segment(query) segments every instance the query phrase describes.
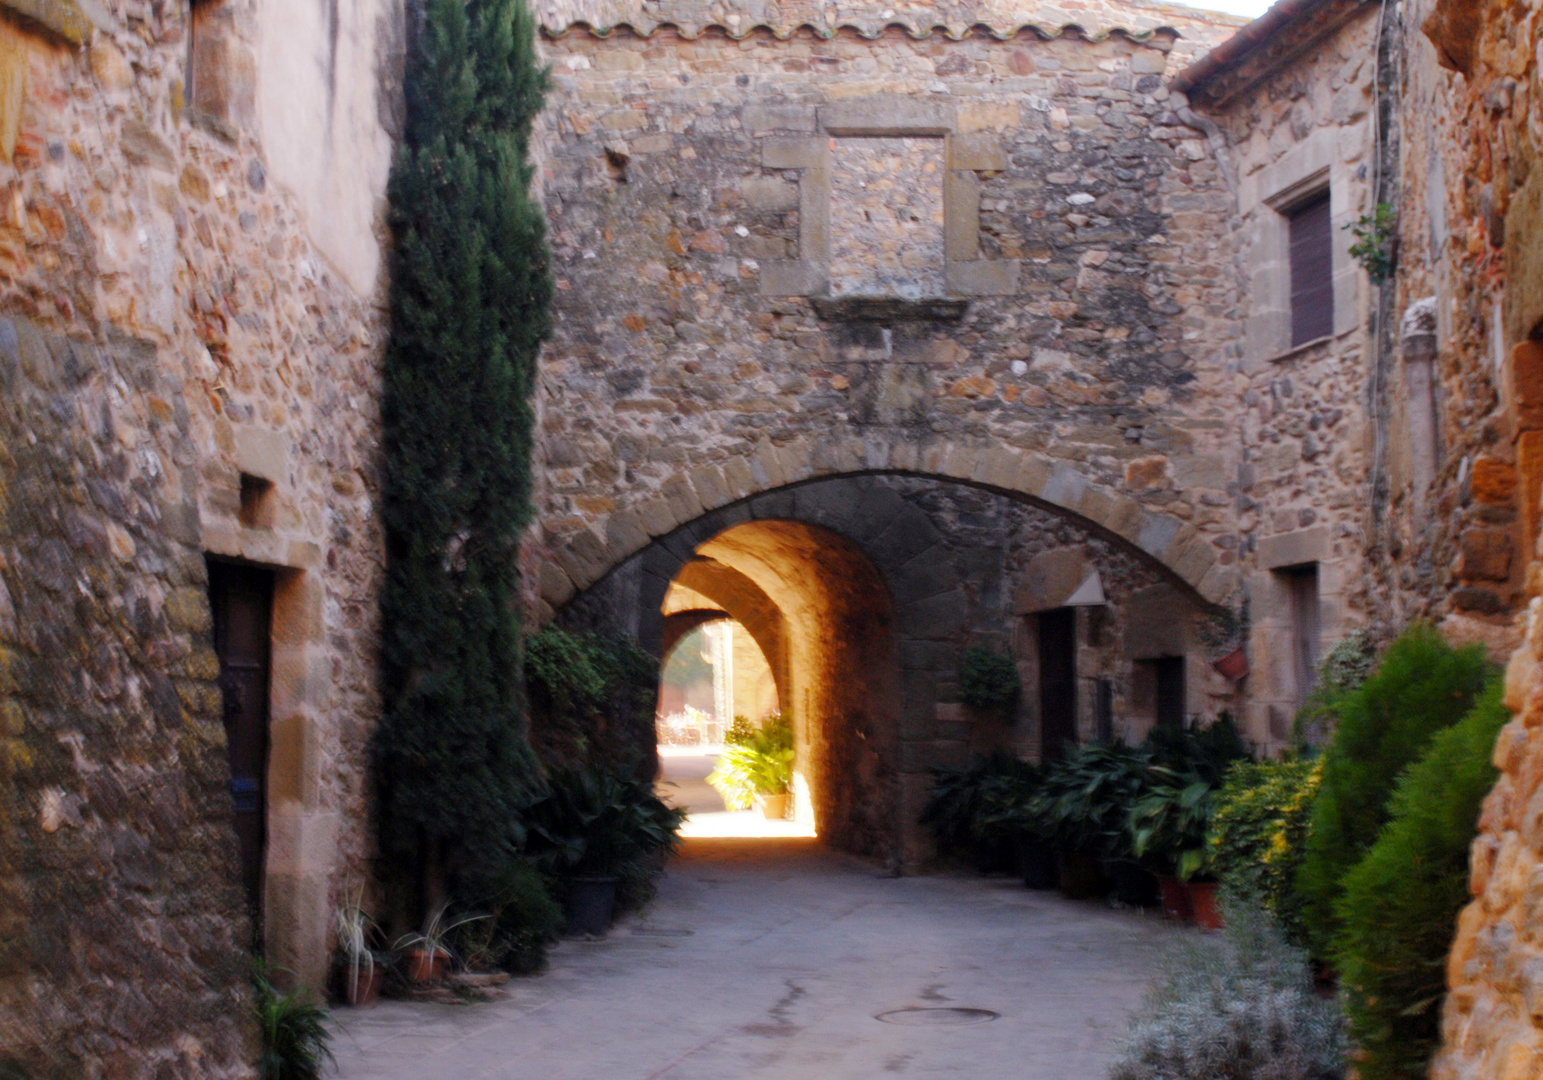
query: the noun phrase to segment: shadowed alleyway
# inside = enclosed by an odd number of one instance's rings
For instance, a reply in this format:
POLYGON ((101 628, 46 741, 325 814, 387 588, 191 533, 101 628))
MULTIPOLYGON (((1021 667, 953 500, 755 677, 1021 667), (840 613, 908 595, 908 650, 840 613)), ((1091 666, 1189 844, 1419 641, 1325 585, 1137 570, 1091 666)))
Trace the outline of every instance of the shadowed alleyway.
POLYGON ((1139 1003, 1161 942, 1178 932, 1149 915, 1113 911, 1025 889, 1015 881, 936 877, 883 878, 867 863, 829 852, 811 840, 690 840, 671 866, 652 909, 597 942, 568 941, 555 950, 546 976, 513 981, 509 999, 471 1007, 383 1002, 370 1010, 338 1010, 337 1058, 344 1080, 401 1080, 446 1077, 510 1080, 866 1080, 880 1076, 1098 1080, 1132 1010, 1139 1003), (994 1011, 999 1019, 915 1010, 881 1023, 876 1013, 948 1007, 994 1011))

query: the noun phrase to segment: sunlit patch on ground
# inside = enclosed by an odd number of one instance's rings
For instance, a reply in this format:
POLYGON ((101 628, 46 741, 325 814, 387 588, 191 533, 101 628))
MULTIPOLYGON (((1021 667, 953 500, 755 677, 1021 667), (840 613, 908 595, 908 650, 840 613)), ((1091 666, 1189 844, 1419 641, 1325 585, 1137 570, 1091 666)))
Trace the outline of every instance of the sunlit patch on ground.
POLYGON ((767 820, 758 810, 728 811, 718 793, 705 781, 717 757, 715 748, 660 746, 661 773, 656 788, 661 798, 671 805, 686 808, 690 815, 681 830, 682 837, 699 838, 809 838, 816 834, 811 826, 791 820, 767 820))

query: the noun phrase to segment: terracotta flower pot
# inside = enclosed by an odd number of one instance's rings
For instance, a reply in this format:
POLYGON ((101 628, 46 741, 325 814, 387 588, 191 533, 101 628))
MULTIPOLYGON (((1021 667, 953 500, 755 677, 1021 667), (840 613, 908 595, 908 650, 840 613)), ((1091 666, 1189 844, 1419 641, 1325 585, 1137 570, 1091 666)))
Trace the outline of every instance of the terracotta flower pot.
POLYGON ((1249 664, 1244 648, 1240 645, 1225 655, 1213 662, 1213 668, 1226 678, 1232 681, 1239 681, 1249 674, 1249 664))
POLYGON ((568 879, 564 905, 566 920, 566 932, 571 935, 601 936, 605 934, 614 915, 617 881, 616 877, 576 877, 568 879))
POLYGON ((443 949, 436 950, 431 954, 425 949, 413 949, 406 954, 408 977, 415 982, 434 982, 443 979, 449 960, 449 954, 443 949))
POLYGON ((353 981, 345 971, 344 981, 347 1003, 351 1006, 365 1006, 371 1004, 377 999, 384 980, 384 971, 382 967, 376 966, 372 968, 363 968, 358 973, 357 982, 353 981))
POLYGON ((787 792, 776 794, 762 794, 758 793, 753 796, 753 804, 762 814, 766 820, 781 820, 787 817, 789 797, 787 792))
POLYGON ((1193 912, 1190 893, 1185 883, 1173 878, 1164 876, 1159 878, 1161 905, 1165 917, 1187 923, 1192 917, 1193 912))
POLYGON ((1200 929, 1213 930, 1222 929, 1224 924, 1216 898, 1217 886, 1216 882, 1186 882, 1193 921, 1200 929))

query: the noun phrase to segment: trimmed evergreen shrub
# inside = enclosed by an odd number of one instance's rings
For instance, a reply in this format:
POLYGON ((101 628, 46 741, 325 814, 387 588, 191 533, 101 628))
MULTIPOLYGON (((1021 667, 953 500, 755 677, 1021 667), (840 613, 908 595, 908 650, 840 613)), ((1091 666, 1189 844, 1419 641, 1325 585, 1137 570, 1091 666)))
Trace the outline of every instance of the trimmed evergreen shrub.
POLYGON ((386 545, 381 652, 383 715, 373 744, 380 848, 384 876, 424 891, 415 904, 443 885, 470 903, 489 892, 490 879, 517 851, 519 810, 534 795, 536 771, 522 716, 518 544, 530 512, 531 397, 538 346, 548 332, 552 284, 541 210, 529 195, 528 137, 548 82, 535 60, 533 19, 521 0, 428 0, 412 35, 407 72, 407 125, 388 188, 393 233, 390 338, 384 357, 383 430, 383 511, 386 545))
POLYGON ((1299 944, 1305 942, 1300 897, 1296 890, 1296 876, 1303 858, 1310 827, 1312 806, 1322 778, 1322 760, 1291 760, 1239 761, 1231 767, 1217 796, 1208 838, 1211 870, 1226 891, 1256 901, 1276 918, 1290 939, 1299 944))
POLYGON ((1364 684, 1334 700, 1335 735, 1325 752, 1322 784, 1314 808, 1298 884, 1304 903, 1303 916, 1313 950, 1326 957, 1339 925, 1335 911, 1345 875, 1366 854, 1389 817, 1388 802, 1400 773, 1423 754, 1436 733, 1452 726, 1471 709, 1492 669, 1480 646, 1454 649, 1428 624, 1412 626, 1390 646, 1376 672, 1364 684))
POLYGON ((1112 1080, 1326 1080, 1343 1075, 1343 1024, 1334 1003, 1317 996, 1306 954, 1290 945, 1267 914, 1228 895, 1223 901, 1226 929, 1220 939, 1185 939, 1168 957, 1164 979, 1151 992, 1145 1009, 1136 1017, 1121 1053, 1109 1075, 1112 1080))
POLYGON ((1503 703, 1503 682, 1495 677, 1472 710, 1458 724, 1432 737, 1423 757, 1404 773, 1392 798, 1389 821, 1362 861, 1346 875, 1336 910, 1342 928, 1334 944, 1333 956, 1341 977, 1352 1040, 1361 1052, 1356 1071, 1363 1080, 1424 1077, 1431 1057, 1440 1042, 1440 1006, 1445 990, 1445 965, 1459 913, 1468 899, 1469 854, 1483 800, 1499 776, 1491 761, 1495 739, 1511 715, 1503 703))
POLYGON ((980 645, 973 645, 966 650, 958 673, 960 702, 977 710, 1008 710, 1015 704, 1020 693, 1020 681, 1016 666, 1011 658, 980 645))

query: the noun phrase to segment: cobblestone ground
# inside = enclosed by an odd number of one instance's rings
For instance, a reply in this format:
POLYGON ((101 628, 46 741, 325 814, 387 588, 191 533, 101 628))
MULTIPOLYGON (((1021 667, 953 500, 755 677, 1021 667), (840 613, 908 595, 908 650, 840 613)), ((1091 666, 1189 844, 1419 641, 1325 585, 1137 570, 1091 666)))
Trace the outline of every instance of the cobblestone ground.
POLYGON ((384 1002, 365 1010, 337 1010, 339 1075, 347 1080, 420 1080, 494 1078, 501 1080, 859 1080, 883 1076, 1095 1080, 1103 1075, 1129 1012, 1138 1005, 1162 944, 1177 932, 1152 915, 1114 910, 1027 890, 1011 880, 945 877, 885 878, 868 863, 829 852, 811 840, 692 840, 668 871, 652 908, 597 942, 564 941, 544 976, 516 981, 507 1000, 468 1007, 384 1002), (931 1010, 991 1010, 996 1020, 931 1010), (875 1018, 898 1009, 897 1024, 875 1018))

